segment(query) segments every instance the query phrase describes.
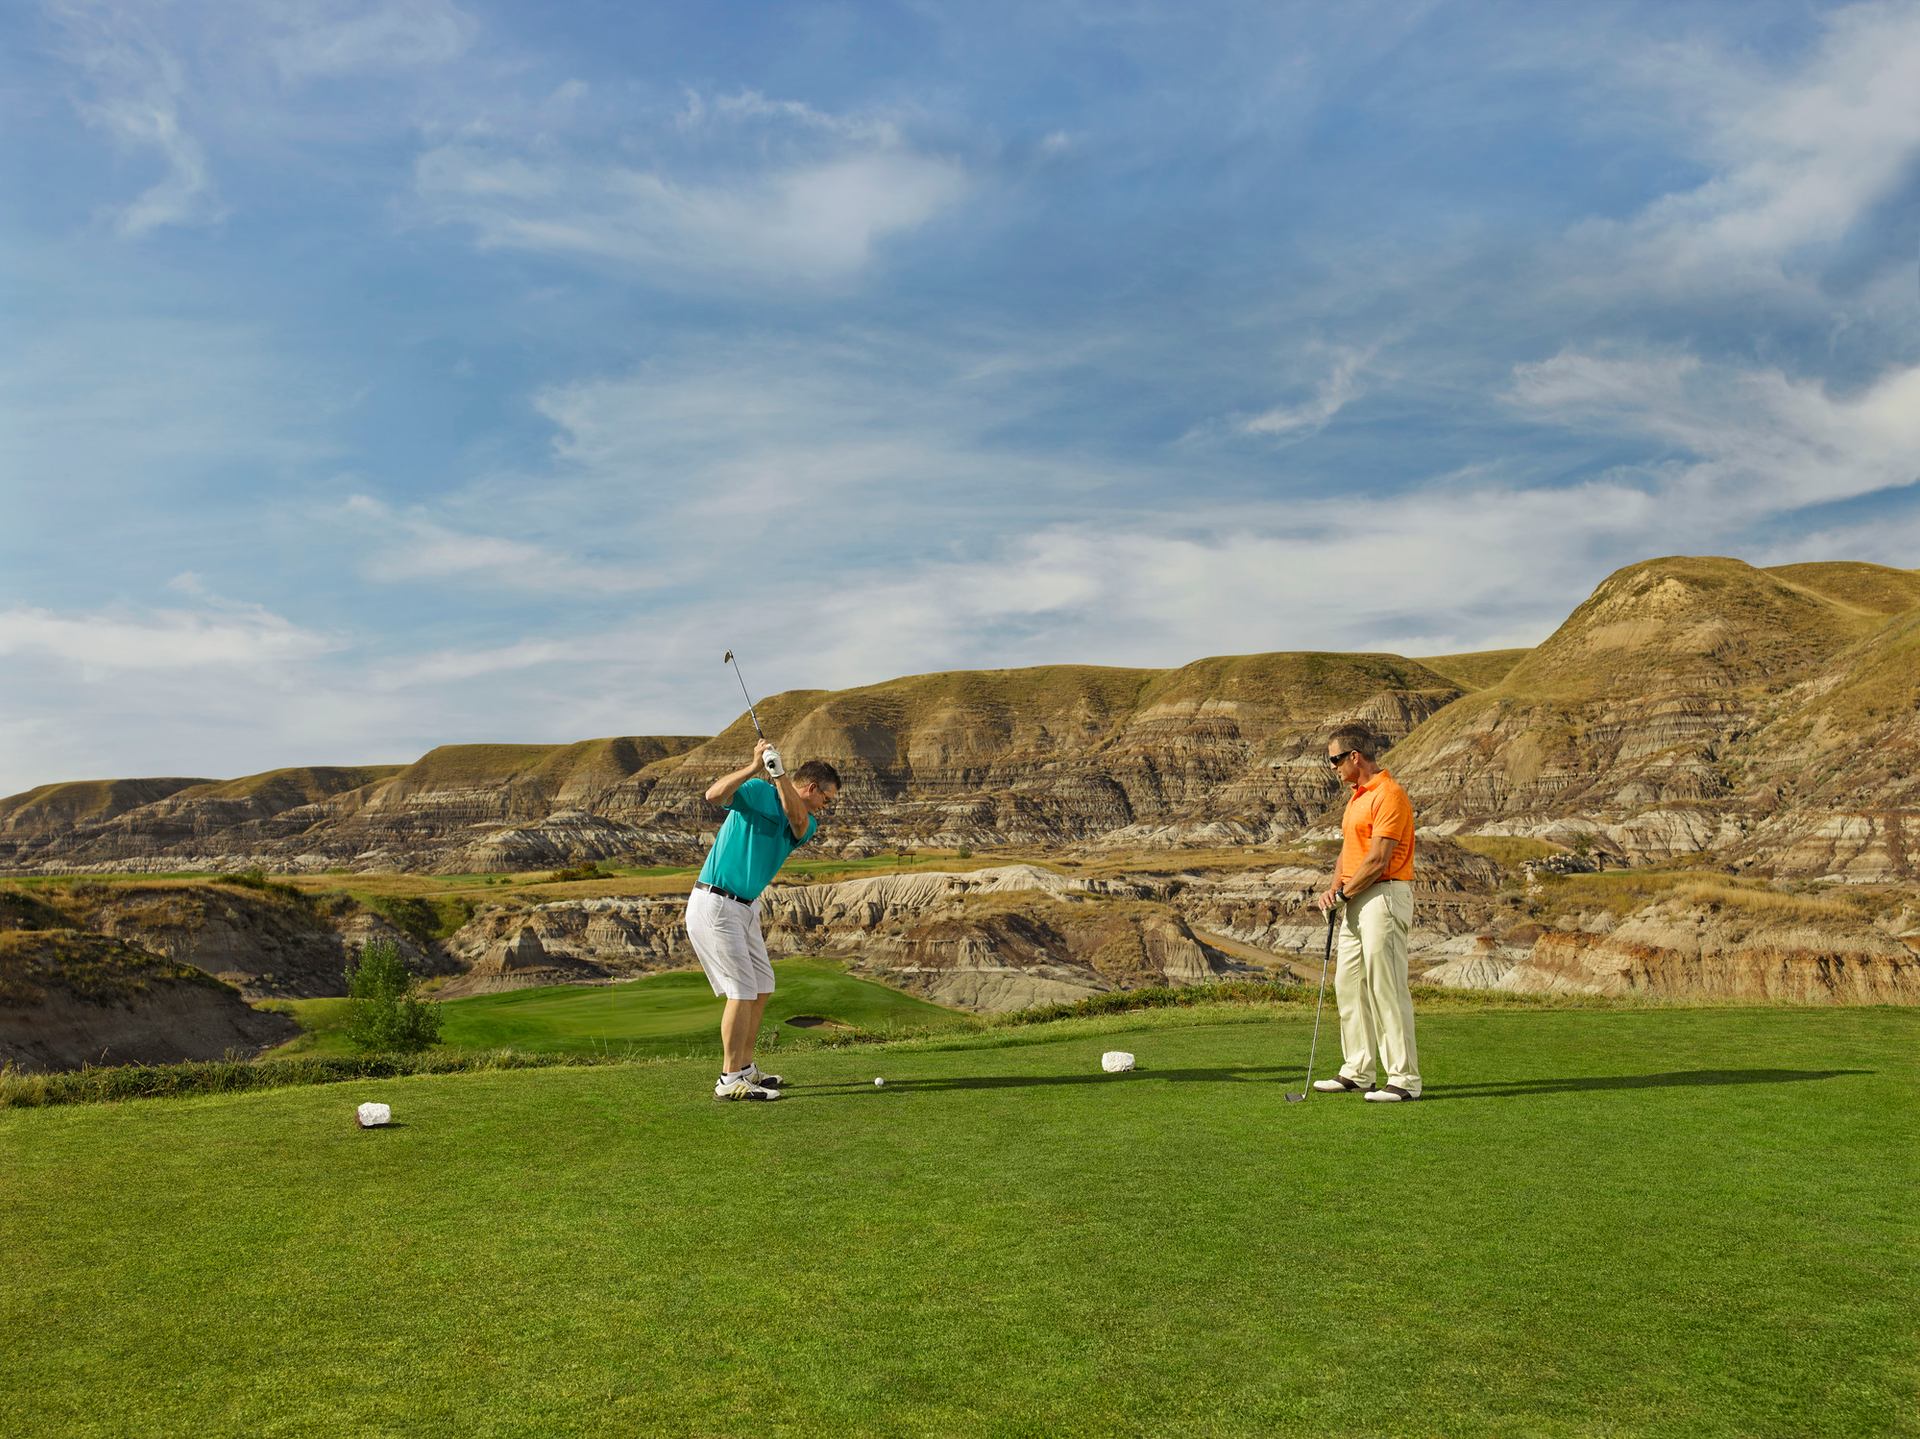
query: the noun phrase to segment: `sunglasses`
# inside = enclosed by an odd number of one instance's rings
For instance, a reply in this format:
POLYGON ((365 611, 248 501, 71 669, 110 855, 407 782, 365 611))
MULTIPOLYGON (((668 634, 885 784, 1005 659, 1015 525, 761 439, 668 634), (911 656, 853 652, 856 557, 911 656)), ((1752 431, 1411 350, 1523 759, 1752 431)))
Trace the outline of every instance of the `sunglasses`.
POLYGON ((1329 765, 1336 768, 1348 758, 1359 753, 1359 751, 1350 749, 1341 753, 1327 756, 1329 765))

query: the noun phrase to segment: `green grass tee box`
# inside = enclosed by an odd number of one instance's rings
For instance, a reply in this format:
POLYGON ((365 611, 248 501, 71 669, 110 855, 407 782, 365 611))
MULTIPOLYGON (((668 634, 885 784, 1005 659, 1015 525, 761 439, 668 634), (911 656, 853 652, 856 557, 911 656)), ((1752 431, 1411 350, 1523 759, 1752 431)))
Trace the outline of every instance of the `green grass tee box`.
POLYGON ((1912 1434, 1920 1367, 1920 1232, 1914 1091, 1920 1015, 1899 1009, 1434 1012, 1419 1025, 1429 1098, 1397 1107, 1318 1095, 1296 1106, 1309 1020, 1205 1008, 1147 1013, 792 1056, 793 1094, 774 1105, 716 1104, 705 1060, 404 1079, 195 1099, 0 1111, 1 1324, 9 1337, 0 1433, 28 1435, 1391 1435, 1665 1435, 1912 1434), (352 1110, 364 1098, 392 1104, 394 1128, 359 1131, 352 1110), (1134 1050, 1136 1073, 1101 1073, 1106 1048, 1134 1050))
MULTIPOLYGON (((689 1056, 717 1050, 721 1003, 700 971, 665 973, 611 985, 540 987, 442 1002, 442 1049, 475 1052, 506 1048, 538 1054, 616 1054, 643 1057, 689 1056)), ((865 1035, 975 1026, 970 1017, 844 972, 843 966, 831 960, 791 959, 775 963, 776 989, 765 1016, 763 1044, 794 1044, 854 1032, 865 1035), (829 1021, 820 1028, 797 1029, 787 1022, 800 1015, 829 1021)), ((276 1052, 283 1055, 353 1053, 344 1035, 348 1002, 340 998, 276 1002, 270 1006, 294 1014, 308 1032, 276 1052)))

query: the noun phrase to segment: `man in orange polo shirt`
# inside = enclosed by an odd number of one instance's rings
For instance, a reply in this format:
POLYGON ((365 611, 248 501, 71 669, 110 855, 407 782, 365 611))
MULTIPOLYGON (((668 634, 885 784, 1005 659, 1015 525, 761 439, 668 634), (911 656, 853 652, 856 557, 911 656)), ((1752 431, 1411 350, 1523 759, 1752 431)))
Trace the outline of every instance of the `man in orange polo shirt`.
POLYGON ((1333 882, 1316 900, 1323 914, 1342 906, 1335 985, 1344 1063, 1338 1076, 1314 1082, 1315 1091, 1332 1093, 1358 1091, 1369 1101, 1398 1102, 1417 1100, 1421 1093, 1407 957, 1412 901, 1414 818, 1407 792, 1375 761, 1383 746, 1362 726, 1344 726, 1329 736, 1328 761, 1341 781, 1354 787, 1342 820, 1343 842, 1333 882), (1375 1088, 1376 1064, 1385 1068, 1387 1084, 1375 1088))

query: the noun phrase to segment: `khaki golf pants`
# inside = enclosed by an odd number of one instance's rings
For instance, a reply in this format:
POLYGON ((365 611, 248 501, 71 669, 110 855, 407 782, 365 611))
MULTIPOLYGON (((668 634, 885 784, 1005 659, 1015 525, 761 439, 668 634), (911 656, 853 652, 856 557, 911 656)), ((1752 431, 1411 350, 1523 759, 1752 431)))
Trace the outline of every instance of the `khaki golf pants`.
POLYGON ((1409 987, 1407 953, 1412 907, 1411 884, 1406 881, 1381 881, 1370 886, 1356 899, 1345 902, 1339 928, 1335 984, 1343 1057, 1342 1076, 1366 1086, 1375 1082, 1377 1064, 1385 1067, 1386 1082, 1418 1095, 1421 1091, 1415 1036, 1415 1021, 1409 987))

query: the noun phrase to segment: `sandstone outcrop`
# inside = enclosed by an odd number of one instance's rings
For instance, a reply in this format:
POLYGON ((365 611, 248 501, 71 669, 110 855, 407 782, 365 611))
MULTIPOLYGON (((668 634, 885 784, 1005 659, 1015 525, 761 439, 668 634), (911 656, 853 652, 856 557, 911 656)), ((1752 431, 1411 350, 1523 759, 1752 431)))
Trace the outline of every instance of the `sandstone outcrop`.
MULTIPOLYGON (((1143 900, 1124 882, 1067 878, 1032 866, 1016 865, 970 871, 889 875, 831 884, 773 886, 763 897, 763 923, 773 955, 818 954, 847 959, 853 971, 951 1006, 981 1011, 1009 1009, 1147 984, 1186 984, 1239 972, 1245 966, 1199 941, 1179 914, 1143 900)), ((677 896, 566 900, 529 907, 486 908, 449 940, 448 949, 470 966, 468 973, 440 988, 443 997, 578 980, 609 979, 695 964, 682 919, 686 898, 677 896)))
MULTIPOLYGON (((849 691, 778 694, 761 705, 761 719, 794 754, 830 759, 847 780, 841 805, 818 843, 827 850, 1044 844, 1100 839, 1119 844, 1262 838, 1297 828, 1336 801, 1336 785, 1318 755, 1327 724, 1359 718, 1393 739, 1403 736, 1462 692, 1415 661, 1380 655, 1280 654, 1208 660, 1171 671, 1074 667, 919 676, 849 691)), ((267 778, 179 788, 153 804, 0 840, 0 867, 61 872, 197 866, 309 872, 333 868, 469 871, 530 868, 599 859, 657 862, 696 858, 718 819, 701 797, 709 782, 751 750, 752 731, 745 717, 716 739, 621 738, 563 746, 449 746, 366 784, 274 808, 261 798, 267 778)))
POLYGON ((1713 851, 1784 874, 1837 873, 1860 879, 1905 879, 1914 872, 1901 853, 1906 817, 1920 797, 1909 782, 1912 732, 1920 574, 1863 565, 1799 565, 1768 572, 1728 559, 1665 559, 1630 567, 1609 578, 1556 632, 1495 684, 1446 708, 1392 755, 1426 821, 1559 838, 1575 823, 1606 851, 1631 864, 1713 851), (1879 698, 1872 749, 1881 757, 1846 790, 1820 744, 1868 709, 1866 695, 1879 698), (1876 810, 1898 821, 1861 845, 1830 829, 1838 807, 1848 823, 1876 810))
MULTIPOLYGON (((831 759, 848 783, 813 854, 1019 845, 1100 877, 1023 864, 772 887, 763 905, 773 953, 832 955, 862 974, 956 1007, 987 1011, 1259 971, 1315 981, 1327 931, 1309 903, 1337 841, 1340 794, 1323 760, 1330 726, 1359 719, 1396 743, 1386 762, 1411 789, 1422 820, 1411 963, 1417 982, 1465 988, 1752 1002, 1920 1003, 1920 903, 1902 910, 1875 887, 1912 884, 1920 848, 1920 573, 1854 564, 1756 569, 1731 560, 1667 559, 1621 570, 1537 650, 1411 660, 1382 655, 1281 654, 1212 659, 1170 671, 1077 667, 917 676, 855 690, 774 695, 760 714, 792 756, 831 759), (1675 861, 1686 883, 1602 892, 1616 870, 1675 861), (1537 856, 1541 846, 1482 843, 1491 836, 1540 839, 1582 853, 1501 866, 1479 852, 1537 856), (1246 868, 1248 845, 1271 846, 1272 863, 1246 868), (1795 877, 1848 883, 1811 894, 1795 877)), ((49 785, 0 802, 0 868, 62 872, 208 867, 240 881, 0 889, 0 931, 18 1004, 0 997, 0 1051, 33 1063, 218 1053, 283 1037, 277 1016, 249 1017, 230 988, 193 981, 190 966, 255 997, 341 993, 347 954, 375 937, 396 941, 415 972, 453 974, 442 995, 613 979, 691 965, 679 895, 485 903, 450 941, 423 946, 343 896, 303 899, 241 870, 525 870, 600 860, 686 863, 698 859, 719 820, 701 791, 751 749, 745 717, 717 737, 614 738, 567 745, 449 745, 409 766, 286 770, 232 781, 165 779, 49 785), (145 975, 104 1007, 55 976, 145 975)))
MULTIPOLYGON (((793 691, 764 701, 760 718, 794 756, 830 759, 848 783, 815 853, 870 854, 892 848, 1076 847, 1121 852, 1309 842, 1331 832, 1341 797, 1321 758, 1327 728, 1348 718, 1368 723, 1396 745, 1388 760, 1435 833, 1530 836, 1565 844, 1580 836, 1611 863, 1642 865, 1707 854, 1744 873, 1910 883, 1920 851, 1920 572, 1844 563, 1755 568, 1733 559, 1672 557, 1627 567, 1610 577, 1538 648, 1412 660, 1390 655, 1293 653, 1211 658, 1172 670, 1070 666, 921 675, 843 691, 793 691)), ((655 863, 696 860, 718 821, 701 791, 751 750, 752 730, 744 715, 718 737, 611 738, 566 745, 443 746, 407 767, 289 769, 236 781, 131 780, 49 785, 0 802, 0 870, 64 873, 174 869, 493 871, 556 867, 591 860, 655 863)))

